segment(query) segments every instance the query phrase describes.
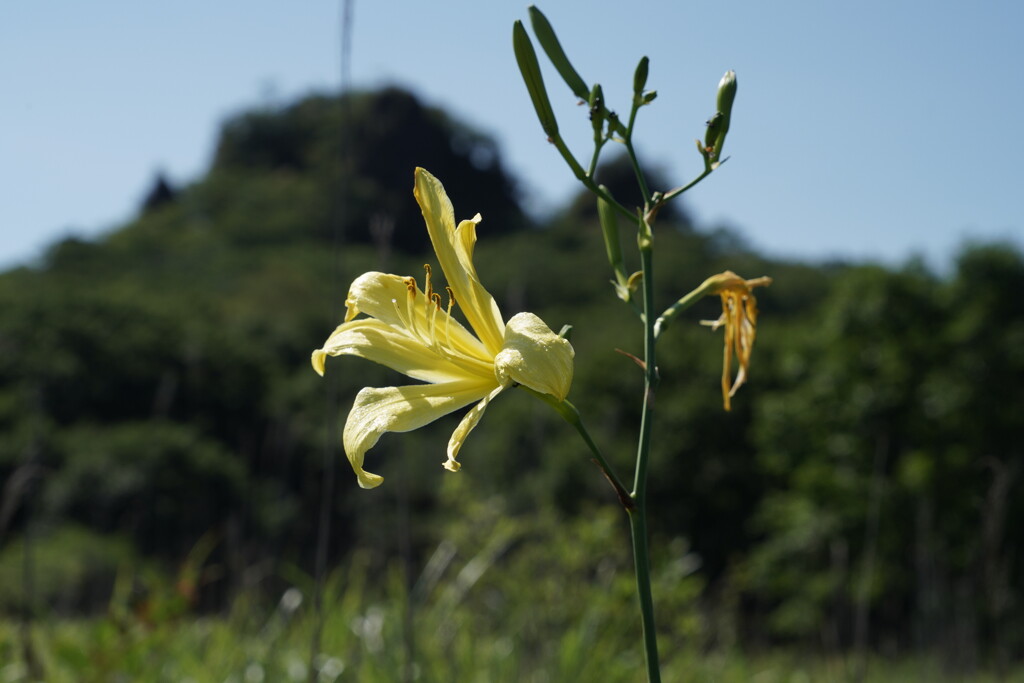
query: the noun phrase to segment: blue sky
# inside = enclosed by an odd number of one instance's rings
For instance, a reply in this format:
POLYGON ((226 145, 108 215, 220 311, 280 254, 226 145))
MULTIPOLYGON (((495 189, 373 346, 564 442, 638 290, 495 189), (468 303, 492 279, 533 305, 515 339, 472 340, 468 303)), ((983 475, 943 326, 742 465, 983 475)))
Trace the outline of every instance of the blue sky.
MULTIPOLYGON (((879 259, 893 264, 918 253, 940 267, 964 240, 1008 238, 1024 245, 1020 188, 1024 135, 1021 129, 1024 3, 1006 2, 693 2, 636 0, 630 13, 616 9, 626 3, 555 0, 541 4, 584 80, 602 82, 611 107, 626 111, 633 69, 641 54, 651 57, 649 85, 660 93, 637 125, 640 154, 681 183, 701 168, 693 143, 713 109, 715 86, 725 69, 736 69, 740 85, 727 150, 730 162, 686 197, 689 208, 703 225, 730 225, 770 254, 803 258, 879 259)), ((180 184, 200 178, 209 163, 218 127, 227 116, 253 106, 289 102, 306 93, 340 87, 340 0, 142 3, 120 0, 92 3, 56 1, 0 5, 0 90, 3 94, 0 133, 0 268, 27 262, 62 235, 97 235, 130 219, 158 169, 180 184)), ((511 54, 511 22, 527 17, 525 2, 353 0, 351 74, 355 87, 400 84, 497 138, 530 207, 537 212, 557 206, 576 190, 573 179, 539 129, 511 54)), ((586 115, 552 71, 546 79, 564 133, 579 157, 590 153, 586 115)))

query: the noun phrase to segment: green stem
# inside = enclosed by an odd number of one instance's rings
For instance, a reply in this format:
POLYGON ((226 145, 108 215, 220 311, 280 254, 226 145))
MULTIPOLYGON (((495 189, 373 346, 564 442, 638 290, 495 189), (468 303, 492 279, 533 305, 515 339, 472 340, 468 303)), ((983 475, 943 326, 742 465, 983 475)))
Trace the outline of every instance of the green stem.
POLYGON ((661 315, 655 322, 653 332, 656 340, 668 324, 680 313, 688 308, 708 294, 714 284, 714 278, 708 278, 702 285, 681 298, 674 304, 664 311, 661 315))
POLYGON ((707 164, 704 171, 697 177, 686 185, 675 188, 667 192, 662 199, 662 204, 685 192, 695 186, 714 171, 717 166, 725 161, 718 163, 715 168, 714 168, 707 164))
POLYGON ((651 200, 651 194, 649 190, 643 173, 641 169, 632 144, 631 138, 626 138, 625 143, 626 148, 633 167, 634 173, 641 191, 645 204, 651 200))
POLYGON ((594 194, 604 199, 617 211, 633 221, 637 215, 626 208, 607 192, 599 187, 594 181, 592 175, 585 171, 573 155, 560 135, 556 133, 548 137, 549 141, 553 144, 566 162, 577 179, 594 194))
POLYGON ((648 683, 660 683, 661 679, 660 675, 659 658, 656 636, 653 601, 650 583, 650 574, 646 514, 642 507, 638 506, 629 511, 629 516, 637 582, 638 595, 643 623, 643 633, 648 679, 648 683))
POLYGON ((651 201, 651 194, 647 185, 645 177, 640 167, 632 142, 632 133, 638 111, 640 107, 637 98, 634 98, 628 124, 624 138, 624 143, 631 161, 635 175, 645 203, 651 201))
POLYGON ((640 606, 648 683, 661 683, 657 637, 650 577, 650 562, 646 513, 646 488, 652 429, 654 393, 658 378, 656 365, 654 323, 652 236, 650 225, 641 216, 639 246, 643 276, 643 296, 645 339, 645 386, 637 460, 633 491, 628 493, 588 433, 576 408, 568 401, 538 392, 524 386, 520 387, 550 405, 568 422, 575 427, 593 454, 596 462, 615 490, 629 518, 630 522, 638 598, 640 606))
POLYGON ((605 200, 618 212, 631 220, 637 220, 636 212, 632 212, 616 200, 611 194, 595 183, 590 176, 582 180, 584 186, 597 196, 605 200))
POLYGON ((595 145, 590 164, 587 173, 588 177, 593 178, 595 173, 600 154, 605 141, 595 140, 595 145))
POLYGON ((568 165, 576 178, 586 184, 589 179, 586 173, 568 148, 563 139, 557 132, 549 135, 549 141, 554 145, 568 165))
POLYGON ((621 481, 615 473, 588 432, 576 407, 567 400, 560 400, 550 395, 541 393, 520 384, 521 388, 551 406, 570 424, 576 429, 594 456, 594 460, 606 478, 612 486, 624 507, 628 512, 633 505, 631 496, 621 481))
POLYGON ((649 683, 660 683, 660 671, 653 602, 650 583, 650 566, 647 535, 646 510, 647 477, 650 452, 655 390, 658 380, 655 349, 654 318, 653 262, 652 235, 650 225, 641 218, 639 242, 643 282, 645 373, 645 389, 633 492, 631 494, 635 507, 629 510, 637 587, 642 619, 644 644, 649 683))

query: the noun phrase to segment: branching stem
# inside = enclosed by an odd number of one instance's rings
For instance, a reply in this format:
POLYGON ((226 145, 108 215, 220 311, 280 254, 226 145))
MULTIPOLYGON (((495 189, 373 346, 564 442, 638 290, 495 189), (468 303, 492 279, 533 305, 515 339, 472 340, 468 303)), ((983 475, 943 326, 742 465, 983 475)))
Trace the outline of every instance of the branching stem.
POLYGON ((637 587, 643 626, 643 635, 649 683, 661 683, 653 600, 651 590, 646 509, 647 478, 650 452, 655 393, 658 380, 656 357, 656 338, 654 333, 653 240, 650 225, 641 217, 639 225, 639 246, 643 279, 642 283, 645 333, 644 338, 645 371, 644 394, 633 491, 631 495, 635 507, 628 511, 630 520, 637 587))

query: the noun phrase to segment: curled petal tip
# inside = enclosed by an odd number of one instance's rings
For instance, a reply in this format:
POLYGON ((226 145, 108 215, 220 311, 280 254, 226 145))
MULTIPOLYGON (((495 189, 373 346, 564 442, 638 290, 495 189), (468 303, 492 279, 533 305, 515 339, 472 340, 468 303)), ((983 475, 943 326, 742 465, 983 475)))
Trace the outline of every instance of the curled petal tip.
POLYGON ((442 463, 442 464, 445 469, 451 472, 458 472, 461 468, 461 464, 457 460, 449 459, 442 463))
POLYGON ((311 362, 314 369, 320 376, 324 376, 325 370, 325 360, 327 353, 322 349, 317 349, 312 352, 311 362))
POLYGON ((357 478, 360 487, 364 489, 372 489, 380 486, 383 482, 383 477, 375 474, 364 471, 360 472, 357 472, 357 478))

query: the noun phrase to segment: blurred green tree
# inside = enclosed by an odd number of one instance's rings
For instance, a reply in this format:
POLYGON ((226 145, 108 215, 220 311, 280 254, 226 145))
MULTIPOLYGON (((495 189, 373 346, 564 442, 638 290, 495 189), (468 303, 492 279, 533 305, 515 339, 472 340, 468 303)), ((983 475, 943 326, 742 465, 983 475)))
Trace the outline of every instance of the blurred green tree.
MULTIPOLYGON (((630 311, 609 305, 610 277, 593 205, 577 200, 537 227, 525 216, 493 140, 397 88, 338 97, 313 96, 283 108, 242 113, 225 123, 210 172, 96 241, 69 238, 54 245, 41 263, 0 273, 0 573, 11 578, 26 539, 38 538, 40 558, 60 558, 51 545, 63 543, 92 570, 62 574, 70 584, 110 587, 114 566, 84 549, 94 540, 112 558, 163 563, 168 572, 203 539, 212 539, 205 605, 218 605, 249 584, 272 586, 313 566, 320 503, 329 486, 323 458, 358 387, 394 384, 390 371, 336 360, 325 383, 309 368, 309 355, 343 317, 346 285, 371 268, 418 276, 427 260, 425 231, 411 191, 413 166, 422 165, 442 178, 456 205, 484 215, 476 256, 481 273, 506 315, 530 309, 554 326, 573 324, 576 371, 572 396, 613 465, 629 463, 638 415, 622 405, 621 394, 640 391, 642 376, 624 352, 637 354, 642 340, 623 334, 630 311)), ((727 415, 720 403, 721 337, 697 323, 720 314, 710 299, 687 311, 665 336, 650 498, 655 543, 699 575, 673 596, 682 616, 669 628, 696 629, 692 599, 699 589, 716 622, 746 638, 834 646, 949 647, 967 662, 987 651, 1009 658, 1024 641, 1024 624, 1016 607, 1023 586, 1019 488, 1023 458, 1017 434, 1024 409, 1024 257, 1008 244, 965 248, 952 274, 940 277, 922 268, 790 263, 761 256, 732 231, 697 229, 683 211, 660 220, 657 300, 666 305, 721 270, 775 277, 758 301, 762 314, 750 380, 727 415)), ((371 457, 396 486, 369 495, 357 490, 341 457, 331 511, 331 562, 358 550, 374 572, 398 556, 417 569, 447 536, 472 537, 472 525, 453 520, 447 477, 459 477, 462 510, 499 508, 513 530, 521 513, 542 519, 542 543, 553 543, 547 519, 575 519, 572 529, 604 529, 588 503, 612 495, 578 442, 545 407, 515 391, 467 441, 462 473, 448 476, 439 468, 455 417, 414 433, 383 438, 371 457)), ((503 592, 528 575, 550 573, 533 588, 543 601, 556 594, 560 576, 581 582, 601 572, 561 555, 554 567, 525 550, 512 556, 493 588, 503 592)), ((613 188, 623 170, 614 162, 600 171, 613 188)))

